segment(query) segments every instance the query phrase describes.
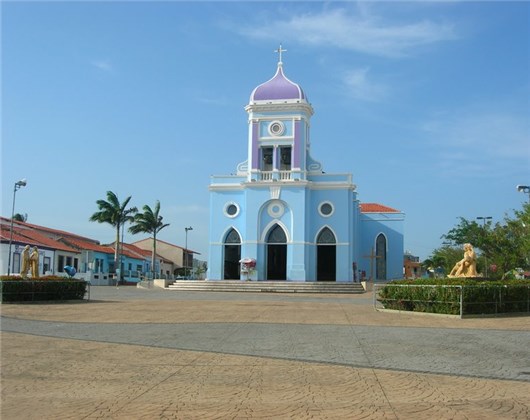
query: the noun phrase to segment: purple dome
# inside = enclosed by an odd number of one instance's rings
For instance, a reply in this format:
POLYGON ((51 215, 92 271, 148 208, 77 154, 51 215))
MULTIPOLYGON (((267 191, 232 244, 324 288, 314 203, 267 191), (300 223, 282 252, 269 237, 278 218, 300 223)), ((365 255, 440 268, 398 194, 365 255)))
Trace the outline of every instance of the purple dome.
POLYGON ((255 88, 250 96, 250 102, 272 100, 306 100, 305 94, 299 85, 291 81, 284 75, 281 63, 279 63, 276 73, 273 78, 255 88))

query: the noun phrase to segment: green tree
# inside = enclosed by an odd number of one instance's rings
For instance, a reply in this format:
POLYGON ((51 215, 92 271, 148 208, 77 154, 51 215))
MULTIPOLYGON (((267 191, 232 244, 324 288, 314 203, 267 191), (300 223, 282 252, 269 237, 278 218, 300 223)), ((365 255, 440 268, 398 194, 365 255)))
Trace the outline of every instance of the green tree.
POLYGON ((17 213, 13 215, 13 219, 14 221, 23 222, 27 222, 28 216, 27 214, 23 214, 17 213))
POLYGON ((195 273, 197 277, 197 278, 201 279, 203 275, 207 272, 207 263, 205 262, 203 262, 197 266, 195 273))
POLYGON ((143 205, 143 213, 139 213, 135 214, 132 225, 129 229, 129 232, 133 234, 142 233, 152 234, 153 236, 152 256, 151 263, 151 270, 154 274, 155 270, 156 246, 156 239, 158 232, 159 232, 170 224, 163 224, 163 217, 159 214, 160 210, 160 202, 157 200, 154 211, 147 205, 143 205))
POLYGON ((456 245, 462 245, 465 243, 471 243, 475 247, 481 248, 485 238, 484 231, 491 225, 491 221, 488 221, 484 227, 480 226, 476 221, 469 221, 462 217, 459 217, 460 221, 458 225, 452 229, 446 234, 442 236, 442 239, 446 239, 452 241, 456 245))
POLYGON ((107 191, 107 200, 100 199, 96 201, 99 211, 96 212, 88 219, 93 222, 107 223, 114 227, 116 231, 115 250, 114 260, 116 269, 120 268, 120 231, 126 222, 133 220, 133 215, 137 213, 137 207, 127 208, 132 196, 127 197, 121 204, 115 192, 107 191))
POLYGON ((507 272, 516 268, 528 269, 530 265, 530 204, 525 203, 521 210, 515 210, 512 217, 505 215, 503 222, 498 222, 494 224, 490 221, 482 225, 474 221, 469 221, 461 217, 459 224, 441 237, 452 241, 454 245, 452 251, 443 247, 434 250, 429 260, 436 260, 444 257, 447 263, 443 266, 449 271, 462 256, 462 244, 470 243, 481 252, 478 261, 478 271, 483 273, 488 272, 488 276, 495 277, 501 277, 507 272), (487 260, 488 271, 485 266, 487 260))
POLYGON ((503 259, 499 258, 499 263, 502 263, 503 272, 516 268, 521 268, 526 269, 530 268, 530 203, 525 203, 521 211, 514 211, 514 217, 512 218, 505 216, 504 225, 500 225, 495 229, 492 241, 495 247, 495 250, 502 254, 503 259))
POLYGON ((430 259, 435 267, 441 267, 446 275, 449 274, 452 268, 456 263, 458 261, 462 259, 462 247, 457 246, 450 244, 444 244, 443 246, 434 250, 430 258, 430 259))

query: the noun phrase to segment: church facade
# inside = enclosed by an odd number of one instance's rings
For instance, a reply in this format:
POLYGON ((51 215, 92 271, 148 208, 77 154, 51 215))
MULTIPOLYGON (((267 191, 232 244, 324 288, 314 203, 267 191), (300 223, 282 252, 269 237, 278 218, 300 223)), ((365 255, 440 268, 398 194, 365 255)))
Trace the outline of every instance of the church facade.
POLYGON ((323 172, 323 165, 311 156, 310 121, 314 111, 303 89, 284 75, 280 46, 280 57, 275 74, 271 79, 255 88, 245 109, 248 115, 248 151, 246 160, 239 164, 234 175, 212 176, 209 187, 210 197, 210 212, 208 280, 263 280, 352 282, 371 277, 377 281, 403 277, 403 213, 381 204, 361 203, 351 174, 323 172))

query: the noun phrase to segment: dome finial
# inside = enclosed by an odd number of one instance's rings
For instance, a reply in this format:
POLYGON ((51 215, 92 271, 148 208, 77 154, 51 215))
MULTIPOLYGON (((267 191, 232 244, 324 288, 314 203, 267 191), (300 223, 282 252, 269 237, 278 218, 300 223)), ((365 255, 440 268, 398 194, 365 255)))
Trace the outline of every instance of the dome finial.
POLYGON ((273 51, 276 52, 279 54, 279 58, 278 65, 281 66, 283 64, 282 59, 282 52, 286 52, 288 50, 282 49, 282 48, 281 42, 279 48, 279 49, 273 51))

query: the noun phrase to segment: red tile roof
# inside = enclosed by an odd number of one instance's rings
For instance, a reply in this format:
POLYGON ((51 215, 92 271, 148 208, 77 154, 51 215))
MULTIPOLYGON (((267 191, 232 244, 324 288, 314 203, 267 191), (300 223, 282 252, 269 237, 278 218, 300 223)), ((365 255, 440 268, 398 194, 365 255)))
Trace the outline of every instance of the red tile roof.
MULTIPOLYGON (((152 250, 150 249, 143 249, 133 244, 128 244, 124 243, 123 245, 124 247, 124 251, 126 251, 142 256, 147 259, 151 259, 152 255, 152 250)), ((157 253, 156 256, 158 260, 161 260, 168 263, 169 263, 173 262, 169 260, 157 253)))
POLYGON ((87 241, 80 239, 72 237, 65 237, 58 240, 66 244, 74 247, 81 250, 87 250, 94 251, 107 254, 114 254, 114 248, 109 246, 97 244, 91 241, 87 241))
MULTIPOLYGON (((76 253, 80 253, 85 250, 93 251, 108 254, 115 254, 114 244, 102 245, 99 241, 64 231, 18 221, 13 221, 13 234, 12 239, 13 243, 21 244, 65 251, 76 253)), ((132 244, 124 244, 123 245, 122 255, 128 257, 143 260, 151 258, 152 251, 143 249, 132 244)), ((0 240, 3 242, 8 242, 11 236, 11 232, 10 228, 11 220, 0 216, 0 240)), ((157 258, 166 262, 172 262, 164 258, 157 254, 157 258)))
MULTIPOLYGON (((25 222, 15 221, 13 223, 13 227, 28 228, 38 231, 52 234, 58 237, 65 237, 76 238, 83 241, 99 244, 99 241, 68 232, 60 230, 50 228, 38 225, 25 222)), ((0 216, 0 224, 3 226, 11 223, 11 219, 6 218, 0 216)))
POLYGON ((400 213, 400 211, 377 203, 360 203, 360 209, 362 213, 400 213))
MULTIPOLYGON (((157 238, 157 243, 160 243, 165 244, 174 248, 181 249, 179 250, 185 251, 185 248, 165 241, 161 240, 157 238)), ((153 238, 151 237, 140 240, 136 241, 132 243, 134 245, 142 243, 146 243, 148 240, 151 245, 153 238)), ((198 252, 188 248, 187 251, 188 253, 193 254, 202 255, 198 252)))
MULTIPOLYGON (((75 253, 80 253, 80 251, 71 246, 50 238, 32 229, 17 227, 19 226, 13 225, 13 238, 12 242, 26 245, 35 246, 42 248, 65 251, 75 253)), ((1 230, 0 235, 2 241, 7 242, 10 240, 11 234, 10 226, 3 225, 1 230)))

